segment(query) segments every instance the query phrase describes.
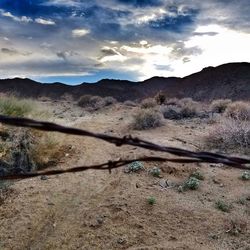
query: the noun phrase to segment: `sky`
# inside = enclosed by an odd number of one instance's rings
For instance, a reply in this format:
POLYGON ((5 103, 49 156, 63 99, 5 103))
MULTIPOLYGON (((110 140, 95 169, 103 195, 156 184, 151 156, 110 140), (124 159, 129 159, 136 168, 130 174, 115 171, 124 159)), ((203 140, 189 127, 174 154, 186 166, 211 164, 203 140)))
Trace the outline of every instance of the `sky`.
POLYGON ((219 65, 231 62, 250 62, 250 0, 90 0, 0 0, 0 78, 12 78, 16 77, 29 78, 43 82, 63 82, 69 84, 76 84, 84 82, 95 82, 104 78, 115 79, 125 79, 135 81, 140 81, 156 76, 173 76, 182 77, 201 70, 205 67, 219 65))

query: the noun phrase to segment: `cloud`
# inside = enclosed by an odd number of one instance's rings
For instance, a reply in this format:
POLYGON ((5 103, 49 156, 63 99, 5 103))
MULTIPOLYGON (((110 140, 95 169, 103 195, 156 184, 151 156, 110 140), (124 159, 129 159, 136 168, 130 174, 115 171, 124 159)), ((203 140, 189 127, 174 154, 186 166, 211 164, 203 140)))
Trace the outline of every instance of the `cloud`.
POLYGON ((133 5, 137 7, 155 6, 160 6, 162 5, 162 1, 158 0, 117 0, 117 2, 125 4, 133 5))
POLYGON ((68 51, 61 51, 56 53, 56 54, 58 57, 63 59, 64 60, 68 60, 68 58, 75 56, 76 56, 79 54, 74 51, 70 51, 72 50, 68 51))
POLYGON ((56 24, 53 20, 47 19, 48 20, 41 18, 36 18, 35 21, 36 23, 44 25, 56 25, 56 24))
POLYGON ((103 47, 101 50, 101 54, 102 52, 103 57, 106 56, 112 56, 121 54, 114 49, 115 48, 111 48, 107 46, 103 47))
POLYGON ((29 23, 27 22, 32 22, 32 19, 26 16, 22 16, 20 17, 16 16, 9 12, 5 12, 4 10, 0 9, 0 14, 4 17, 8 17, 15 21, 20 22, 29 23))
POLYGON ((171 75, 184 76, 200 69, 209 64, 214 66, 219 63, 223 63, 227 61, 246 60, 250 61, 247 51, 249 51, 250 15, 250 5, 249 0, 212 0, 208 1, 190 0, 109 0, 102 1, 96 0, 89 1, 78 0, 0 0, 0 37, 0 67, 10 74, 36 75, 40 73, 45 75, 58 74, 91 74, 98 71, 111 72, 115 68, 117 72, 128 72, 138 79, 144 79, 156 75, 167 76, 171 75), (26 56, 29 50, 32 54, 26 56), (38 62, 42 62, 40 68, 38 62))
POLYGON ((84 28, 80 29, 76 29, 72 30, 72 36, 78 38, 85 36, 90 33, 90 30, 86 29, 82 29, 84 28))
POLYGON ((1 53, 6 54, 10 56, 14 56, 18 55, 27 56, 33 54, 30 52, 21 52, 15 49, 11 48, 1 48, 1 53))

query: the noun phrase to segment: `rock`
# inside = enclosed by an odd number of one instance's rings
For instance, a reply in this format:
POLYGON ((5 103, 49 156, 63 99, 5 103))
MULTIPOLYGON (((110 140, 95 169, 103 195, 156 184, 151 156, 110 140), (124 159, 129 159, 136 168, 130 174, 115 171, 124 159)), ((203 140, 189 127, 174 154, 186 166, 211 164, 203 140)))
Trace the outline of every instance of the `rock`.
POLYGON ((118 244, 125 244, 126 243, 126 239, 124 238, 118 238, 117 241, 118 244))
POLYGON ((48 177, 44 175, 43 175, 39 178, 42 180, 48 180, 48 177))

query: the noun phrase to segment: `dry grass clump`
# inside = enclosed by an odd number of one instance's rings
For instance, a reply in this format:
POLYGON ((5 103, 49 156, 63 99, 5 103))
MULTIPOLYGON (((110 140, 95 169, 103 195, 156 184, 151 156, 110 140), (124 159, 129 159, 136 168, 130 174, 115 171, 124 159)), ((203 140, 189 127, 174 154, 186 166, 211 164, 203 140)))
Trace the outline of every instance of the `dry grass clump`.
POLYGON ((79 106, 87 109, 91 111, 96 110, 98 110, 104 107, 112 105, 116 103, 117 101, 116 99, 110 96, 108 96, 103 98, 99 96, 86 95, 82 95, 84 96, 81 96, 78 102, 78 104, 79 106))
POLYGON ((157 103, 155 99, 153 98, 148 98, 144 99, 141 103, 141 108, 145 109, 152 108, 156 107, 157 105, 157 103))
POLYGON ((0 113, 3 115, 21 117, 23 117, 29 114, 33 111, 34 107, 34 102, 30 100, 19 99, 15 97, 1 97, 0 100, 0 113))
POLYGON ((35 165, 35 169, 40 169, 48 167, 57 164, 65 155, 65 145, 63 145, 63 139, 62 135, 60 135, 53 133, 49 135, 39 131, 33 131, 32 135, 34 140, 33 141, 31 145, 30 152, 31 158, 35 165))
POLYGON ((219 123, 215 125, 210 129, 209 134, 205 138, 205 142, 206 146, 212 149, 217 149, 225 151, 233 152, 246 153, 250 152, 250 121, 244 121, 239 119, 223 118, 219 123))
POLYGON ((138 130, 145 130, 158 127, 162 125, 162 114, 156 110, 151 108, 152 109, 139 109, 133 117, 132 128, 138 130))
MULTIPOLYGON (((59 160, 61 152, 61 147, 62 137, 55 138, 52 134, 34 131, 36 130, 18 128, 5 126, 1 126, 0 129, 0 175, 8 174, 12 173, 29 172, 48 165, 59 160)), ((4 115, 12 115, 21 117, 25 116, 33 118, 39 117, 39 118, 45 114, 36 104, 34 101, 18 99, 13 97, 8 98, 6 97, 1 103, 0 108, 4 115)))
POLYGON ((215 100, 211 103, 210 108, 211 111, 215 113, 223 113, 231 102, 233 102, 229 99, 219 99, 215 100))
POLYGON ((227 107, 224 114, 225 114, 226 117, 232 118, 238 120, 250 120, 250 103, 241 101, 237 101, 237 102, 230 103, 227 107))

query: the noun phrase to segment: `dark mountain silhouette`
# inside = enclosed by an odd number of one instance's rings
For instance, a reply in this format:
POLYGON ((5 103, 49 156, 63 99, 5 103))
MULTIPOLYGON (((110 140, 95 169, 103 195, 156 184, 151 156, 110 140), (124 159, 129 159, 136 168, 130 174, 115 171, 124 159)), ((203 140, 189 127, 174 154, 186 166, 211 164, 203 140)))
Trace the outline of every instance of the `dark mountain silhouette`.
POLYGON ((96 83, 85 83, 75 86, 66 85, 61 83, 45 84, 28 79, 23 79, 17 78, 0 80, 0 92, 12 94, 24 97, 38 98, 39 97, 48 97, 58 99, 67 94, 71 95, 75 98, 79 98, 81 95, 88 94, 104 96, 112 96, 121 101, 128 100, 132 100, 144 98, 149 96, 153 96, 160 91, 164 92, 169 97, 176 97, 180 98, 185 97, 191 97, 197 100, 209 100, 221 98, 230 98, 234 100, 250 100, 250 63, 230 63, 215 67, 208 67, 199 72, 183 78, 171 77, 167 78, 161 77, 154 77, 141 82, 134 82, 122 80, 118 80, 104 79, 96 83))

